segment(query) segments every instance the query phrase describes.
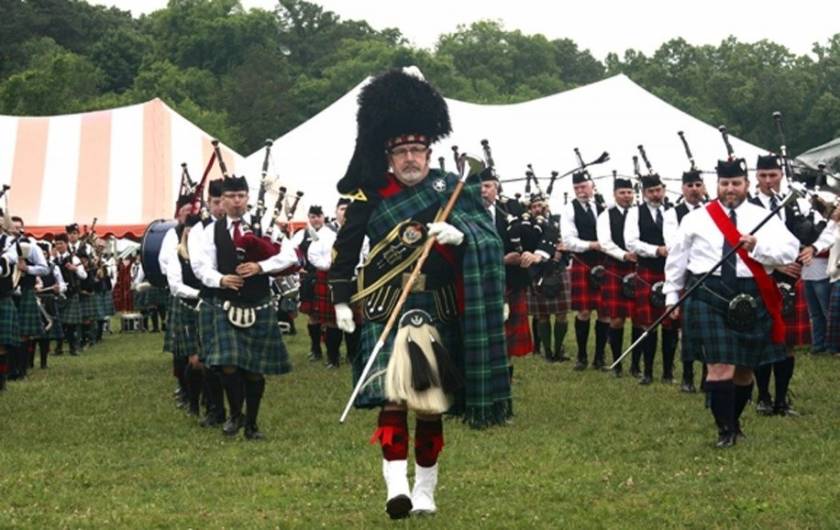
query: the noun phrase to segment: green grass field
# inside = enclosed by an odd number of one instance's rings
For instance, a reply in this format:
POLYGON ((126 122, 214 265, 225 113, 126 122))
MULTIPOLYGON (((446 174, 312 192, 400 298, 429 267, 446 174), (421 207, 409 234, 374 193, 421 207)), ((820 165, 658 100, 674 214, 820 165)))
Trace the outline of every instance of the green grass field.
POLYGON ((727 451, 713 449, 713 422, 699 395, 681 395, 675 386, 640 387, 629 377, 617 380, 597 371, 574 372, 570 363, 548 365, 540 358, 516 359, 515 418, 510 425, 477 433, 453 419, 446 421, 437 517, 391 523, 385 514, 379 447, 368 445, 377 416, 371 411, 353 411, 345 426, 336 421, 351 389, 348 367, 333 372, 306 361, 308 339, 300 334, 288 341, 295 365, 292 374, 269 379, 259 425, 269 438, 262 442, 223 439, 219 431, 204 430, 174 406, 170 356, 160 353, 161 335, 114 335, 79 357, 51 357, 49 370, 36 369, 26 382, 13 382, 0 397, 0 528, 170 528, 379 527, 390 525, 449 528, 586 527, 637 528, 680 527, 827 528, 840 526, 840 424, 837 407, 840 358, 800 356, 792 386, 802 418, 759 418, 750 405, 744 419, 748 440, 727 451))

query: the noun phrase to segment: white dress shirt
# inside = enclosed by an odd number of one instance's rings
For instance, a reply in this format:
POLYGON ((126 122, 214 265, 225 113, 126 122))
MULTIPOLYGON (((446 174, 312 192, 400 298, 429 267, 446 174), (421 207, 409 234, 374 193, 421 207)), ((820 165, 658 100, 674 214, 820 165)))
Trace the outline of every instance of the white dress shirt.
MULTIPOLYGON (((199 290, 185 284, 183 278, 180 259, 178 258, 177 253, 166 262, 166 268, 164 271, 166 275, 169 287, 170 294, 177 297, 187 299, 194 299, 198 298, 199 290)), ((199 226, 200 224, 194 225, 199 226)))
POLYGON ((165 275, 168 268, 168 263, 173 260, 177 261, 177 247, 179 243, 175 227, 168 230, 164 236, 158 257, 158 262, 161 272, 165 275))
POLYGON ((307 259, 317 270, 326 271, 330 269, 332 261, 332 249, 337 237, 337 233, 325 225, 321 229, 317 231, 317 241, 314 237, 307 250, 307 259))
MULTIPOLYGON (((608 208, 599 215, 597 221, 597 233, 598 241, 603 252, 614 259, 621 261, 625 261, 625 256, 629 251, 621 248, 613 241, 612 236, 610 222, 610 213, 611 208, 608 208)), ((629 211, 630 208, 626 208, 616 205, 615 208, 622 212, 629 211)))
MULTIPOLYGON (((687 272, 699 275, 706 273, 721 260, 723 253, 724 237, 705 207, 691 212, 683 218, 673 245, 666 260, 664 292, 666 296, 666 303, 670 305, 676 303, 680 292, 685 286, 687 272)), ((755 248, 748 255, 764 266, 766 272, 771 273, 774 267, 792 263, 798 255, 799 242, 787 229, 782 221, 774 215, 755 235, 757 240, 755 248)), ((737 218, 737 229, 742 234, 750 233, 767 215, 767 210, 745 200, 735 210, 737 218)), ((736 253, 736 275, 740 278, 752 277, 752 273, 740 257, 736 253)), ((712 274, 720 276, 720 267, 712 274)), ((723 207, 725 214, 729 215, 730 209, 723 207)))
MULTIPOLYGON (((205 227, 199 251, 198 260, 193 262, 193 268, 199 280, 208 287, 220 288, 222 275, 218 270, 217 257, 217 251, 215 243, 215 226, 222 220, 217 220, 205 227)), ((263 274, 276 273, 298 263, 297 257, 291 245, 282 245, 279 253, 263 261, 258 262, 263 274)), ((234 223, 232 219, 225 217, 228 232, 233 238, 234 223)), ((242 220, 242 224, 250 226, 250 214, 246 213, 242 220)), ((190 254, 191 260, 195 258, 190 254)))
MULTIPOLYGON (((677 207, 666 209, 663 218, 663 237, 665 245, 668 249, 673 245, 680 223, 677 214, 677 207)), ((690 211, 701 208, 705 205, 702 203, 697 203, 696 205, 692 205, 685 203, 689 210, 690 211)))
POLYGON ((575 199, 567 204, 563 205, 560 216, 561 234, 561 240, 568 251, 581 253, 590 250, 589 244, 593 241, 584 240, 580 238, 575 222, 575 214, 574 203, 577 201, 585 211, 588 204, 591 209, 593 218, 597 228, 597 208, 593 199, 585 203, 575 199))
POLYGON ((624 235, 625 243, 629 251, 634 253, 641 257, 652 258, 659 257, 657 253, 658 246, 653 244, 647 243, 640 239, 639 220, 639 208, 647 208, 651 215, 652 219, 656 220, 657 210, 662 211, 663 217, 663 238, 664 236, 664 219, 666 211, 664 205, 655 208, 646 202, 642 204, 629 209, 625 222, 624 231, 624 235))
POLYGON ((47 262, 42 250, 33 241, 30 247, 26 274, 34 276, 43 276, 49 274, 50 272, 47 262))

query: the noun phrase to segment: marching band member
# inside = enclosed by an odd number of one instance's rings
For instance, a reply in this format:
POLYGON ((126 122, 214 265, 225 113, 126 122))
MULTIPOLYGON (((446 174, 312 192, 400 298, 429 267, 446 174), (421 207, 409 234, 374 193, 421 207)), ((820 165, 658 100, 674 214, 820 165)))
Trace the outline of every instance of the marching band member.
POLYGON ((754 235, 748 234, 765 219, 768 211, 747 201, 748 180, 745 160, 737 159, 732 161, 718 161, 718 199, 685 216, 667 256, 664 292, 668 306, 675 304, 684 288, 692 286, 700 276, 716 267, 723 260, 722 266, 686 299, 684 306, 671 314, 675 318, 684 312, 684 321, 692 323, 683 330, 683 358, 707 363, 708 369, 705 386, 710 398, 710 407, 718 428, 717 448, 732 447, 741 433, 739 418, 752 392, 753 370, 759 366, 785 359, 784 334, 779 291, 769 274, 773 268, 793 262, 798 254, 798 242, 775 215, 754 235), (743 242, 741 249, 724 260, 723 257, 739 242, 743 242))

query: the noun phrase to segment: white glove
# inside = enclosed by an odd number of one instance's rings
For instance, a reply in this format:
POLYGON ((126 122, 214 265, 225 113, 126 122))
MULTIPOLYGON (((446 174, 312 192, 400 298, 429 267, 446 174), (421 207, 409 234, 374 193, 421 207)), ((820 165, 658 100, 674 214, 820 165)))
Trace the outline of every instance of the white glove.
POLYGON ((351 308, 347 304, 341 303, 335 305, 336 323, 339 329, 347 333, 353 333, 355 329, 355 324, 351 308))
POLYGON ((504 303, 503 310, 503 315, 505 323, 509 318, 510 314, 510 307, 508 303, 504 303))
POLYGON ((445 245, 452 245, 456 246, 461 244, 464 238, 464 234, 452 225, 445 222, 428 223, 429 232, 428 235, 436 237, 438 243, 445 245))

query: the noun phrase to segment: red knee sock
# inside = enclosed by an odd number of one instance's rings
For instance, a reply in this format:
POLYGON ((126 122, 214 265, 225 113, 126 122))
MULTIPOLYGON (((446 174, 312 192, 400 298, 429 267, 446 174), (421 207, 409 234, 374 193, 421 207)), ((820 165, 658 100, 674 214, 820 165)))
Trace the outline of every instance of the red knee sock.
POLYGON ((415 430, 415 460, 418 465, 424 467, 430 467, 436 464, 438 457, 444 445, 442 421, 439 417, 437 420, 429 421, 417 420, 415 430))
POLYGON ((409 435, 407 425, 407 412, 398 410, 382 410, 379 415, 378 422, 378 427, 370 440, 371 444, 379 442, 381 444, 384 459, 389 461, 400 460, 406 460, 408 455, 408 449, 409 435))

